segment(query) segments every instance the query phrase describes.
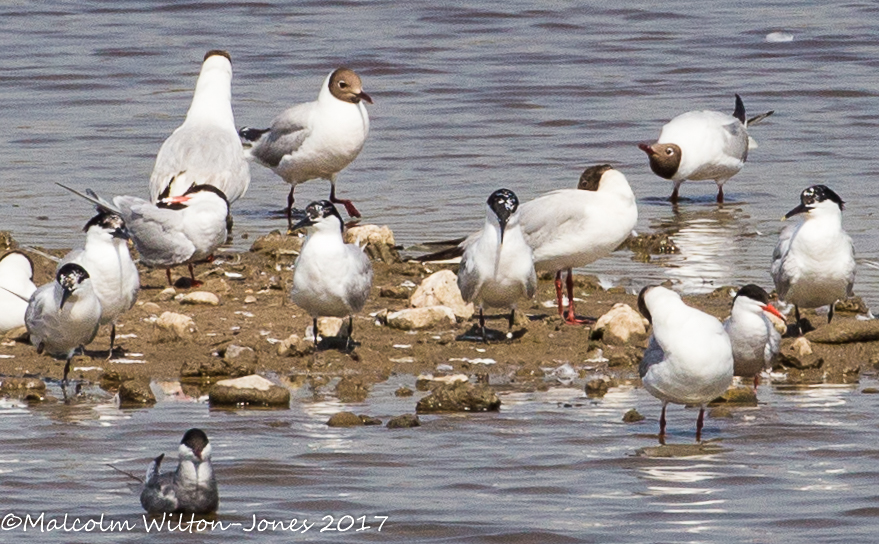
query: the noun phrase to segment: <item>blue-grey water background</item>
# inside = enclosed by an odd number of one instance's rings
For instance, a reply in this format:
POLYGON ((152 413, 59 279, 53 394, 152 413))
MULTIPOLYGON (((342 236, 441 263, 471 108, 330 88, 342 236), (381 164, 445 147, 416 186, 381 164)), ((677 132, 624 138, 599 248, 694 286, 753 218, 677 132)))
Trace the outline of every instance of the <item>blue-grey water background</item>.
MULTIPOLYGON (((0 4, 0 177, 0 226, 25 244, 72 248, 92 210, 55 185, 56 181, 104 194, 144 195, 157 148, 184 117, 204 51, 225 48, 233 56, 233 107, 238 125, 262 126, 287 105, 314 99, 326 74, 342 64, 359 71, 372 98, 370 138, 359 158, 338 177, 338 195, 355 200, 366 221, 389 225, 402 245, 463 235, 479 227, 487 194, 504 185, 526 200, 553 189, 574 186, 584 166, 609 161, 626 174, 639 200, 639 230, 672 233, 682 253, 641 264, 624 250, 584 270, 632 288, 671 277, 687 293, 752 282, 771 287, 767 265, 784 214, 808 185, 825 182, 846 200, 844 222, 861 259, 876 258, 876 132, 879 109, 879 7, 872 3, 752 2, 725 3, 483 2, 12 2, 0 4), (636 143, 655 138, 668 118, 691 109, 733 110, 733 93, 741 94, 750 115, 773 109, 777 114, 751 130, 760 145, 726 188, 728 203, 718 210, 713 182, 685 182, 678 211, 665 202, 672 184, 653 175, 636 143)), ((290 412, 210 412, 205 404, 162 403, 150 411, 120 412, 112 408, 59 411, 0 405, 0 509, 136 516, 140 508, 124 477, 106 468, 105 461, 136 471, 158 452, 172 454, 183 429, 199 424, 213 437, 223 496, 221 518, 390 515, 383 532, 304 535, 301 540, 431 542, 754 542, 871 541, 876 529, 876 397, 861 395, 855 387, 785 391, 761 389, 761 407, 709 425, 708 437, 722 438, 723 452, 695 460, 635 457, 636 450, 651 444, 659 406, 640 389, 618 391, 600 401, 586 401, 575 388, 506 398, 500 415, 430 418, 422 430, 394 433, 382 429, 328 430, 322 423, 338 406, 297 397, 290 412), (618 420, 633 405, 649 416, 647 423, 628 427, 618 420)), ((273 173, 255 165, 250 190, 235 206, 235 249, 246 249, 256 237, 285 225, 277 214, 289 189, 273 173)), ((395 400, 389 383, 355 409, 382 416, 411 410, 412 402, 395 400)), ((146 536, 5 533, 25 541, 135 541, 146 536)), ((860 265, 855 290, 872 306, 879 296, 879 272, 860 265)), ((315 180, 297 189, 297 204, 327 197, 329 183, 315 180)), ((691 440, 692 412, 675 411, 672 420, 682 442, 691 440)), ((239 541, 257 537, 232 530, 211 537, 239 541)))

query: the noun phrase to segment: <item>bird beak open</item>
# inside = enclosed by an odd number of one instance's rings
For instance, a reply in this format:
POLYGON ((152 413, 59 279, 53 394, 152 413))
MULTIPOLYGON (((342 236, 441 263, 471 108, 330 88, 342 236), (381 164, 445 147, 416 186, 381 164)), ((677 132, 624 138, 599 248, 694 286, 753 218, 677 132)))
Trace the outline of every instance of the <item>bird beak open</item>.
POLYGON ((638 147, 648 155, 653 155, 656 153, 650 144, 644 143, 640 143, 639 142, 638 147))
POLYGON ((769 313, 774 315, 784 321, 787 318, 777 310, 774 306, 768 304, 760 307, 761 309, 769 313))

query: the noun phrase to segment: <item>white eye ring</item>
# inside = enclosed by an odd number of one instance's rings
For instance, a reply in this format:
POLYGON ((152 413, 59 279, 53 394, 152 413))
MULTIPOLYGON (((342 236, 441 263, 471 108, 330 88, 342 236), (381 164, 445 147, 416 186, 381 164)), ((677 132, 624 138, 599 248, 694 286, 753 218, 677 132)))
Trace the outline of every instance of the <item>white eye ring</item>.
POLYGON ((666 153, 666 155, 670 156, 674 154, 674 152, 673 148, 669 147, 667 147, 665 151, 666 153))

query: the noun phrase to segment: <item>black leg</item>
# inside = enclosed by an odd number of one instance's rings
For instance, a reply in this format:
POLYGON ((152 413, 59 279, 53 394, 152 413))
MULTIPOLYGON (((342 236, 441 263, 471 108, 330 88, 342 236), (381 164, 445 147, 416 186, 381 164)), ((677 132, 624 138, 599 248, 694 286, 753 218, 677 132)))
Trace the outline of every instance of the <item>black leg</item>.
POLYGON ((512 331, 514 325, 515 315, 515 309, 511 309, 510 315, 509 318, 509 331, 512 331))
POLYGON ((660 424, 659 441, 661 445, 665 445, 666 418, 666 413, 667 403, 663 402, 660 419, 660 424))
POLYGON ((349 330, 348 339, 346 345, 346 349, 349 351, 353 350, 354 346, 353 335, 353 316, 349 316, 349 330))
POLYGON ((795 313, 797 332, 798 336, 802 336, 803 334, 802 327, 800 322, 801 320, 799 311, 798 306, 795 305, 795 313))
POLYGON ((479 314, 479 324, 481 332, 483 343, 488 343, 487 340, 485 325, 485 321, 483 311, 483 309, 480 305, 479 314))
POLYGON ((724 197, 723 190, 722 186, 719 186, 716 200, 718 204, 723 204, 724 202, 724 197))
POLYGON ((704 406, 700 406, 699 414, 697 420, 696 439, 697 443, 701 441, 701 435, 704 422, 704 406))
POLYGON ((313 318, 313 337, 315 349, 315 351, 317 351, 318 339, 318 332, 317 317, 313 318))
POLYGON ((63 390, 64 388, 65 390, 68 382, 68 376, 71 365, 71 362, 74 356, 72 356, 67 359, 63 372, 62 385, 63 390))
POLYGON ((834 314, 835 302, 830 305, 830 308, 828 316, 828 324, 830 324, 834 314))
POLYGON ((111 326, 110 342, 110 346, 109 353, 107 359, 108 360, 112 359, 115 344, 116 330, 115 323, 112 323, 111 326))
POLYGON ((294 193, 295 185, 296 184, 292 185, 288 195, 287 202, 286 215, 288 223, 288 230, 292 228, 292 208, 294 201, 294 193))

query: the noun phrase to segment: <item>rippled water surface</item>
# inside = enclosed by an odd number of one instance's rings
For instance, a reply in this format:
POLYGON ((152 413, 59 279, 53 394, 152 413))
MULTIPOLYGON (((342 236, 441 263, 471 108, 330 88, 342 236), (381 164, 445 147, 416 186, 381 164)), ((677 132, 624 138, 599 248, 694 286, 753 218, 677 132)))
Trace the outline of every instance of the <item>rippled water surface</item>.
MULTIPOLYGON (((608 3, 600 2, 124 2, 86 2, 4 2, 0 8, 0 114, 2 118, 0 226, 24 243, 58 247, 76 246, 91 210, 53 184, 57 181, 106 194, 144 195, 155 155, 164 138, 182 122, 205 50, 226 48, 234 58, 233 104, 238 125, 262 126, 289 104, 314 99, 325 75, 343 63, 359 71, 375 104, 369 108, 373 128, 362 155, 338 177, 339 195, 353 199, 368 221, 389 225, 403 245, 463 235, 480 225, 485 196, 502 185, 527 200, 549 190, 574 185, 584 166, 609 160, 627 175, 639 200, 639 229, 672 233, 682 253, 658 259, 663 267, 633 261, 629 252, 619 252, 587 270, 630 287, 669 277, 691 292, 753 281, 769 287, 768 263, 784 215, 807 185, 825 182, 847 201, 844 221, 860 258, 875 259, 878 85, 877 8, 873 3, 749 2, 608 3), (653 176, 635 143, 656 138, 664 121, 689 109, 733 110, 733 93, 741 93, 750 115, 773 109, 777 114, 751 131, 760 146, 726 187, 728 205, 717 209, 713 182, 687 182, 678 210, 665 202, 672 184, 653 176), (780 31, 793 40, 766 38, 780 31)), ((223 496, 220 519, 248 522, 254 514, 269 518, 389 515, 385 528, 345 535, 347 540, 417 542, 871 542, 876 530, 876 398, 848 389, 775 390, 766 387, 760 407, 710 422, 708 434, 721 451, 696 458, 640 457, 636 452, 653 444, 658 406, 641 390, 615 390, 602 401, 586 401, 575 389, 506 397, 500 415, 426 418, 424 429, 398 432, 372 428, 336 431, 322 425, 336 405, 296 399, 290 412, 210 412, 203 403, 162 403, 152 410, 0 407, 2 508, 140 519, 137 501, 125 477, 104 466, 108 462, 138 473, 157 452, 172 453, 183 429, 199 424, 213 437, 223 496), (636 405, 649 416, 647 424, 622 425, 622 411, 636 405)), ((236 248, 247 248, 254 238, 285 225, 277 214, 289 189, 272 172, 254 165, 251 191, 235 205, 236 248)), ((396 401, 386 383, 358 410, 381 416, 411 411, 411 401, 396 401)), ((854 290, 873 305, 879 293, 878 272, 862 266, 854 290)), ((694 413, 672 411, 673 441, 690 443, 694 413)), ((327 196, 329 183, 315 180, 298 188, 298 204, 327 196)), ((232 529, 214 536, 236 541, 258 538, 232 529)), ((115 535, 81 540, 136 541, 144 535, 115 535)), ((302 539, 336 541, 341 535, 313 534, 302 539)), ((70 541, 57 532, 38 541, 70 541)))

